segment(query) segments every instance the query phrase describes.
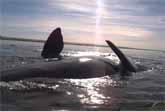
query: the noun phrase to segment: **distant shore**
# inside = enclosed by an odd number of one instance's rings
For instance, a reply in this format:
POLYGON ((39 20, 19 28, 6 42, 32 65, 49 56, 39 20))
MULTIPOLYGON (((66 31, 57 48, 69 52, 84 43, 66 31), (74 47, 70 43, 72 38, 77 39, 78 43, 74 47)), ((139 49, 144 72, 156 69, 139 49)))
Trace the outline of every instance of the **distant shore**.
MULTIPOLYGON (((20 38, 12 37, 8 37, 0 36, 0 40, 10 40, 15 41, 30 42, 37 42, 44 43, 45 41, 45 40, 31 39, 20 38)), ((65 44, 72 45, 88 46, 101 47, 109 47, 107 45, 103 45, 89 44, 79 43, 65 42, 65 44)), ((119 46, 119 48, 124 49, 130 49, 139 50, 154 51, 158 51, 165 52, 164 50, 160 50, 150 49, 134 48, 126 47, 119 46)))

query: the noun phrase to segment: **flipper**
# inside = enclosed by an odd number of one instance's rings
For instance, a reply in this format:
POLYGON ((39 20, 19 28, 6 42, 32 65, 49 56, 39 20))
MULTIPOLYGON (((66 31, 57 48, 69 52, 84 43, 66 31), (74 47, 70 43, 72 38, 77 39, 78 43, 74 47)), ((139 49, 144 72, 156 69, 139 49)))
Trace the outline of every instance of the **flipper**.
POLYGON ((60 28, 56 28, 49 36, 47 40, 44 45, 41 55, 43 58, 59 58, 60 56, 60 54, 64 46, 62 32, 61 34, 61 30, 60 28))
POLYGON ((136 68, 132 65, 134 64, 131 64, 131 63, 121 51, 111 42, 112 41, 107 40, 106 41, 109 46, 110 48, 111 46, 111 48, 116 54, 119 58, 121 62, 122 67, 125 71, 136 72, 136 68))

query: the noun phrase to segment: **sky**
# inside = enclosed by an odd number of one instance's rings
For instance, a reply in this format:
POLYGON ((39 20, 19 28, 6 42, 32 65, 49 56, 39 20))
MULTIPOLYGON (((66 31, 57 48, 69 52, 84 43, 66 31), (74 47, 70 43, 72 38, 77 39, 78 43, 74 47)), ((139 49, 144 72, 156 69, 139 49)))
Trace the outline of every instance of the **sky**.
POLYGON ((64 41, 67 42, 85 43, 94 44, 105 44, 105 40, 110 40, 119 46, 132 47, 139 48, 160 49, 164 50, 165 48, 165 10, 165 0, 0 0, 0 11, 1 9, 0 18, 0 35, 4 36, 13 37, 32 39, 37 39, 46 40, 49 35, 55 28, 60 27, 62 28, 62 33, 64 37, 64 41))

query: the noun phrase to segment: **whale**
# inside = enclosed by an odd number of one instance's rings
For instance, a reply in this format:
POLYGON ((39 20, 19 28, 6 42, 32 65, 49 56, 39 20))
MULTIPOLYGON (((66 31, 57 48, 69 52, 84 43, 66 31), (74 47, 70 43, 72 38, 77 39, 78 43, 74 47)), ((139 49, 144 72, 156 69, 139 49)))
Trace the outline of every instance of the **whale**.
POLYGON ((0 77, 0 81, 7 81, 5 82, 12 81, 17 81, 26 79, 31 78, 41 77, 46 78, 55 78, 74 79, 78 79, 91 78, 107 76, 117 74, 125 75, 126 73, 137 72, 137 67, 133 64, 129 60, 119 48, 113 43, 109 40, 104 40, 107 44, 113 51, 116 54, 120 61, 120 63, 116 63, 112 60, 105 57, 99 56, 88 56, 68 57, 62 57, 61 55, 61 51, 62 51, 64 46, 63 37, 61 30, 61 28, 58 28, 54 30, 53 31, 49 36, 43 47, 43 49, 41 53, 41 56, 45 59, 51 59, 48 61, 43 61, 37 62, 30 64, 26 64, 10 69, 1 71, 0 77), (59 58, 56 60, 51 60, 54 58, 59 58))

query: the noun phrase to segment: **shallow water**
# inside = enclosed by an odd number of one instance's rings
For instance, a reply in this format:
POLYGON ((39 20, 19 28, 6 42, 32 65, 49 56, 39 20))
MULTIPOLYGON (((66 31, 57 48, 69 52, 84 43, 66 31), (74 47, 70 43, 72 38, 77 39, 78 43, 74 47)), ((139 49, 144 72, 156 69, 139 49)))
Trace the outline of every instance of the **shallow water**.
MULTIPOLYGON (((147 51, 143 50, 121 49, 134 63, 139 64, 147 68, 147 70, 142 72, 134 73, 130 76, 122 80, 119 74, 110 77, 108 76, 98 78, 86 79, 59 79, 37 78, 30 79, 13 82, 0 82, 0 88, 1 92, 0 97, 0 109, 3 111, 87 111, 108 111, 113 110, 130 111, 134 111, 138 110, 143 111, 163 111, 165 107, 165 52, 161 51, 147 51)), ((7 70, 11 68, 19 66, 23 64, 30 64, 41 61, 45 61, 40 57, 40 53, 43 45, 42 43, 20 42, 16 41, 9 41, 1 40, 0 55, 0 64, 1 70, 7 70)), ((98 47, 90 47, 82 46, 66 45, 62 53, 63 56, 70 56, 92 54, 100 56, 105 56, 112 51, 108 48, 98 47)))

